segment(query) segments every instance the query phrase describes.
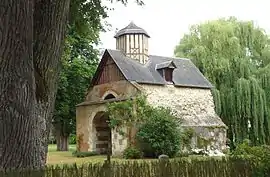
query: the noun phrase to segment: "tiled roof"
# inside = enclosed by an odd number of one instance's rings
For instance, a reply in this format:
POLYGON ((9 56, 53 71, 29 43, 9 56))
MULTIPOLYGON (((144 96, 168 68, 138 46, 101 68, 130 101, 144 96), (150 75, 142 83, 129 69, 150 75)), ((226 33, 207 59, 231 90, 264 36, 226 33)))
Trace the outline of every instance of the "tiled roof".
POLYGON ((138 83, 142 83, 155 84, 163 85, 167 84, 163 76, 157 71, 156 66, 162 63, 167 63, 173 61, 176 67, 173 72, 173 81, 174 85, 179 86, 190 87, 209 88, 213 88, 212 84, 208 81, 194 64, 189 59, 164 57, 160 56, 150 55, 148 62, 144 65, 133 59, 126 57, 120 50, 114 50, 108 49, 106 50, 115 62, 127 80, 134 81, 138 83))

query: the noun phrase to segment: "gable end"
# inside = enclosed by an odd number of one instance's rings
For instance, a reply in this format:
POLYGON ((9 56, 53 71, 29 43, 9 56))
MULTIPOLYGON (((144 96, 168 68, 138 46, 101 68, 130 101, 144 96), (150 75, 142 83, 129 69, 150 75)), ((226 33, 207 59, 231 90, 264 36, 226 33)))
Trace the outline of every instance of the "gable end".
POLYGON ((104 84, 107 83, 114 82, 122 80, 126 80, 124 76, 116 64, 107 51, 105 51, 103 56, 98 67, 91 83, 91 86, 104 84))

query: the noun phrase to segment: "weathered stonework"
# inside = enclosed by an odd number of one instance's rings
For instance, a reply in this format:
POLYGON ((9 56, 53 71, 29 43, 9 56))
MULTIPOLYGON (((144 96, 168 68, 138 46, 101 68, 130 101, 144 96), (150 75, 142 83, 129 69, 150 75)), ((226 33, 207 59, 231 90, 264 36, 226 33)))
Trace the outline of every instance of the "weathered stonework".
POLYGON ((131 83, 125 80, 119 80, 121 81, 107 83, 99 85, 94 86, 88 93, 85 101, 96 101, 103 100, 106 95, 108 94, 112 94, 117 98, 127 98, 136 95, 136 94, 138 91, 138 89, 131 83))
POLYGON ((77 107, 76 112, 76 124, 77 144, 77 149, 80 151, 84 152, 89 151, 93 151, 95 150, 94 141, 93 142, 95 136, 93 128, 93 120, 94 118, 97 114, 98 113, 104 112, 106 109, 105 105, 101 105, 99 104, 97 105, 89 105, 81 106, 77 107))
MULTIPOLYGON (((87 97, 86 102, 99 101, 103 99, 108 94, 112 94, 117 98, 125 98, 135 96, 138 92, 140 90, 147 95, 147 101, 154 106, 160 106, 169 107, 174 111, 177 116, 183 120, 183 126, 192 128, 195 133, 191 141, 191 148, 193 149, 198 148, 219 150, 222 151, 226 149, 226 126, 216 114, 214 108, 214 104, 212 95, 210 89, 175 87, 171 85, 164 86, 130 83, 126 81, 119 81, 117 82, 104 84, 96 86, 89 92, 87 97)), ((97 114, 105 111, 106 107, 104 103, 100 104, 91 104, 77 107, 77 136, 80 140, 78 148, 81 151, 97 151, 95 144, 97 143, 96 138, 97 133, 93 124, 94 119, 97 114)), ((112 149, 112 155, 120 155, 128 145, 128 141, 126 137, 121 136, 118 132, 112 131, 111 133, 112 149)))
POLYGON ((204 126, 206 127, 195 126, 197 127, 189 127, 192 128, 195 132, 195 136, 192 138, 191 143, 191 148, 194 149, 199 148, 197 149, 212 150, 219 150, 222 152, 227 149, 226 144, 226 129, 221 127, 214 127, 208 126, 210 127, 204 126))
MULTIPOLYGON (((103 144, 97 141, 97 136, 103 132, 97 132, 94 123, 95 116, 99 116, 106 111, 106 106, 105 102, 103 102, 106 95, 110 94, 114 95, 117 99, 128 98, 134 96, 138 93, 138 89, 137 89, 135 84, 130 83, 124 80, 115 82, 103 84, 95 86, 91 89, 87 95, 86 101, 77 106, 76 111, 76 123, 77 145, 77 150, 84 152, 87 151, 95 151, 99 152, 100 150, 95 147, 97 143, 103 144)), ((120 155, 127 146, 128 142, 127 138, 122 136, 118 133, 113 130, 111 132, 112 155, 120 155)))
MULTIPOLYGON (((113 130, 112 133, 112 155, 114 156, 118 156, 122 155, 122 153, 128 145, 128 141, 127 137, 125 137, 121 135, 120 134, 113 130)), ((123 130, 121 130, 125 132, 127 131, 123 130)))
MULTIPOLYGON (((77 129, 76 131, 77 135, 77 149, 82 152, 92 151, 99 152, 96 148, 96 144, 99 143, 96 139, 96 138, 99 133, 95 129, 94 123, 94 119, 98 114, 103 113, 106 109, 106 108, 105 104, 99 104, 97 105, 83 106, 77 107, 77 127, 76 125, 77 129)), ((126 137, 124 137, 115 131, 113 130, 111 131, 112 151, 112 155, 117 155, 121 154, 126 147, 128 142, 126 137)))
POLYGON ((226 149, 226 126, 218 116, 215 112, 213 98, 210 89, 188 88, 180 87, 176 87, 172 85, 162 86, 141 84, 143 91, 147 96, 147 100, 151 105, 157 106, 170 107, 177 117, 181 118, 183 122, 181 126, 193 128, 194 132, 194 137, 192 138, 191 145, 192 148, 199 148, 202 144, 200 140, 206 143, 203 144, 206 149, 211 149, 218 150, 222 151, 226 149))
MULTIPOLYGON (((169 107, 174 111, 177 116, 183 120, 183 126, 192 128, 195 133, 191 141, 191 148, 193 149, 198 148, 219 150, 222 151, 226 149, 226 126, 216 114, 214 108, 214 104, 212 95, 210 89, 174 87, 173 85, 164 86, 140 84, 132 84, 126 81, 120 81, 112 83, 104 84, 96 86, 90 91, 87 97, 87 102, 102 100, 106 94, 112 94, 118 98, 121 98, 135 96, 138 92, 138 90, 142 90, 143 93, 147 95, 147 101, 154 106, 160 106, 169 107)), ((81 151, 95 151, 97 150, 95 146, 97 133, 93 124, 93 120, 97 114, 106 110, 105 104, 89 104, 91 105, 77 106, 77 136, 80 141, 77 148, 81 151)), ((120 155, 126 147, 128 143, 127 138, 114 131, 111 132, 112 148, 112 155, 120 155)))
POLYGON ((150 104, 159 106, 168 107, 175 111, 177 116, 181 117, 184 120, 183 125, 194 126, 225 126, 221 119, 216 115, 214 108, 214 104, 212 95, 210 89, 189 88, 181 87, 176 87, 172 85, 162 86, 141 84, 143 91, 147 96, 147 100, 150 104))

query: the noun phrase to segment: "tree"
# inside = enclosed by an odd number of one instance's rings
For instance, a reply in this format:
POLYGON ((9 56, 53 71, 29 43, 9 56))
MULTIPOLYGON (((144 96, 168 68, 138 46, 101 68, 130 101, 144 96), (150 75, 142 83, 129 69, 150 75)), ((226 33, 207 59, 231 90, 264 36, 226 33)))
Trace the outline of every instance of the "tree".
POLYGON ((33 17, 32 15, 33 1, 14 1, 4 0, 0 2, 1 11, 0 9, 0 61, 1 65, 0 70, 0 81, 1 79, 0 88, 1 101, 0 112, 0 168, 11 167, 28 167, 37 168, 41 167, 41 156, 39 155, 42 151, 42 147, 39 143, 38 139, 40 136, 38 126, 39 117, 35 117, 35 106, 37 102, 35 95, 35 84, 33 74, 34 67, 33 62, 33 49, 32 45, 33 37, 33 17))
MULTIPOLYGON (((78 0, 74 1, 66 0, 27 0, 23 1, 19 0, 2 0, 0 3, 0 24, 0 45, 1 78, 0 89, 1 100, 0 115, 0 126, 1 130, 0 141, 0 169, 15 168, 35 168, 44 167, 46 161, 47 149, 47 144, 57 88, 57 82, 60 71, 60 64, 66 33, 67 24, 75 24, 79 29, 81 22, 100 22, 94 24, 101 24, 101 18, 106 16, 104 8, 99 0, 95 1, 78 0), (87 6, 93 11, 88 11, 87 6)), ((99 30, 100 25, 94 26, 90 23, 85 27, 91 27, 90 30, 99 30)))
POLYGON ((270 58, 270 39, 263 29, 255 26, 252 21, 240 21, 233 17, 226 19, 220 19, 211 21, 201 24, 192 26, 189 33, 184 35, 180 42, 176 47, 174 52, 177 57, 186 57, 191 58, 194 63, 207 78, 214 84, 215 88, 213 92, 216 110, 228 127, 229 127, 228 134, 233 146, 237 143, 241 143, 246 138, 250 139, 252 143, 256 145, 265 143, 269 144, 270 126, 269 114, 270 108, 270 97, 269 93, 270 85, 270 72, 269 68, 270 58))
POLYGON ((66 43, 66 47, 65 54, 62 60, 62 70, 60 74, 58 91, 56 97, 56 102, 53 120, 54 129, 56 133, 57 150, 62 151, 68 151, 68 138, 71 133, 75 134, 76 125, 75 121, 76 113, 76 105, 84 100, 87 89, 90 83, 91 78, 95 72, 98 61, 98 51, 94 49, 92 45, 88 39, 80 37, 75 31, 71 29, 66 43))

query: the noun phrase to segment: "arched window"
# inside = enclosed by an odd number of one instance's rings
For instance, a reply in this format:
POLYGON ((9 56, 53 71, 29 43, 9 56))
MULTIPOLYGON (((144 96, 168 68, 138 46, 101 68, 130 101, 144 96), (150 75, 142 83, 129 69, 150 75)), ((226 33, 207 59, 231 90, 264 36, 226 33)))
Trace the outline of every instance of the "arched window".
POLYGON ((116 97, 112 94, 108 94, 104 99, 104 100, 111 99, 115 98, 116 97))

